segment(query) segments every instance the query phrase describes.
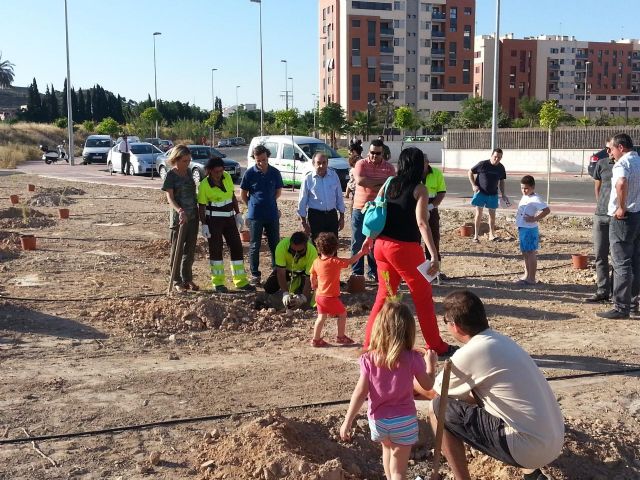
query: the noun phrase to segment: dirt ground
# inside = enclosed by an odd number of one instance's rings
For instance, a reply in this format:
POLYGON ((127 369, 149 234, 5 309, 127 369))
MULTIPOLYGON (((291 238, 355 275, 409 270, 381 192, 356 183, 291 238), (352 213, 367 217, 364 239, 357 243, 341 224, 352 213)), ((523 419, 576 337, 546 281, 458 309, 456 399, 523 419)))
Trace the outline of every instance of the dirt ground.
MULTIPOLYGON (((281 312, 264 305, 259 294, 212 294, 208 292, 165 295, 168 275, 167 208, 161 191, 74 183, 18 174, 0 176, 0 440, 32 436, 73 433, 191 417, 218 416, 222 418, 120 432, 0 446, 0 479, 285 479, 326 480, 383 478, 378 446, 370 441, 365 411, 361 412, 352 443, 338 441, 338 430, 358 374, 358 347, 311 348, 308 344, 314 319, 314 311, 281 312), (20 250, 20 233, 36 234, 37 251, 20 250), (68 221, 56 218, 60 204, 71 210, 68 221), (8 195, 20 194, 21 204, 11 207, 8 195), (36 192, 27 192, 27 183, 37 184, 36 192)), ((545 470, 554 479, 640 479, 640 382, 638 373, 565 379, 561 376, 635 368, 640 364, 640 320, 613 321, 596 318, 596 311, 607 307, 585 305, 581 299, 593 292, 593 268, 572 270, 570 254, 591 252, 589 217, 551 217, 543 222, 538 285, 524 288, 514 284, 522 269, 512 218, 499 217, 503 242, 489 242, 485 235, 478 246, 458 235, 458 226, 472 219, 470 210, 443 211, 443 270, 450 279, 433 288, 437 309, 444 295, 458 288, 471 288, 485 301, 493 328, 512 336, 531 354, 551 382, 566 419, 566 441, 562 455, 545 470)), ((425 402, 419 402, 421 437, 413 451, 409 479, 429 477, 434 441, 424 421, 425 402)), ((374 284, 364 294, 342 294, 349 313, 348 334, 362 342, 367 314, 374 300, 374 284)), ((520 472, 469 450, 473 479, 519 479, 520 472)), ((208 286, 206 249, 202 239, 195 267, 197 284, 208 286)), ((281 233, 290 234, 296 227, 293 202, 282 202, 281 233)), ((347 255, 349 227, 341 235, 342 256, 347 255)), ((265 253, 261 259, 263 275, 268 273, 270 260, 265 253)), ((325 337, 330 342, 335 335, 335 324, 329 324, 325 337)), ((442 478, 452 478, 445 463, 442 478)))

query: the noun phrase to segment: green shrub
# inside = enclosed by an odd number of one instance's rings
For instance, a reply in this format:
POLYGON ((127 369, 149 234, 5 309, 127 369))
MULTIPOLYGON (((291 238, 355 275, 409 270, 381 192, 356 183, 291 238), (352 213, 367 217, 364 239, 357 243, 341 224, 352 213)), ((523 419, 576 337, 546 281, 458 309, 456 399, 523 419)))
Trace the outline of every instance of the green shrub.
POLYGON ((59 128, 66 129, 68 126, 68 119, 65 117, 61 117, 54 120, 53 124, 57 127, 59 128))
POLYGON ((85 120, 82 124, 82 125, 84 129, 87 133, 92 133, 95 129, 96 128, 95 123, 91 120, 85 120))

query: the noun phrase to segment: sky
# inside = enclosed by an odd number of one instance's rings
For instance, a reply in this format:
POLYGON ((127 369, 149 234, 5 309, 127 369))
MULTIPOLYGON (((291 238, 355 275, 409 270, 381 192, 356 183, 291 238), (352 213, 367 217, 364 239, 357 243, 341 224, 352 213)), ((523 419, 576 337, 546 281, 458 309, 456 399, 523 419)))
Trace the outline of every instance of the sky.
MULTIPOLYGON (((222 98, 223 106, 235 105, 237 91, 239 104, 254 103, 260 106, 259 4, 243 0, 67 0, 72 85, 77 89, 90 87, 97 83, 106 89, 136 101, 154 97, 153 32, 162 32, 156 37, 156 62, 158 98, 186 102, 211 109, 212 68, 218 68, 213 74, 214 95, 222 98)), ((264 87, 264 110, 284 109, 284 89, 293 90, 293 106, 302 111, 311 109, 318 89, 318 0, 262 0, 264 87)), ((64 0, 0 0, 0 50, 3 59, 14 63, 15 86, 28 86, 35 76, 41 93, 52 82, 56 90, 62 90, 66 69, 64 0)), ((624 28, 625 19, 640 19, 640 0, 609 0, 606 4, 599 0, 501 0, 501 34, 513 33, 516 38, 544 34, 574 35, 579 40, 606 41, 640 35, 630 21, 624 28), (603 19, 617 17, 615 30, 607 30, 603 19)), ((495 28, 495 0, 476 0, 476 34, 491 34, 495 28)))

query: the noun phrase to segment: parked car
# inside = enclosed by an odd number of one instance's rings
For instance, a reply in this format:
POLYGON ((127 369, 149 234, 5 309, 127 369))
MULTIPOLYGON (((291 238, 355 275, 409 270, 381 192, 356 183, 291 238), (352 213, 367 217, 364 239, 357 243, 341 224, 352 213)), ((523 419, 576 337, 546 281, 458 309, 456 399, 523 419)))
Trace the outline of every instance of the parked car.
MULTIPOLYGON (((129 144, 131 153, 130 158, 131 167, 130 174, 142 174, 151 173, 155 168, 156 161, 157 157, 163 155, 163 152, 153 145, 147 142, 134 142, 129 144)), ((122 167, 121 154, 118 149, 118 145, 114 145, 109 151, 107 162, 108 169, 110 174, 121 172, 122 167)))
POLYGON ((93 162, 106 162, 109 151, 114 145, 113 139, 108 135, 90 135, 86 139, 82 154, 83 164, 90 164, 93 162))
MULTIPOLYGON (((129 144, 136 143, 140 143, 141 141, 141 139, 137 136, 127 136, 127 140, 129 144)), ((124 140, 123 139, 122 137, 118 137, 115 143, 117 144, 124 140)))
MULTIPOLYGON (((606 149, 602 149, 590 156, 590 161, 588 167, 588 172, 591 177, 593 177, 597 163, 600 160, 608 156, 606 149)), ((634 150, 640 155, 640 146, 634 146, 634 150)))
POLYGON ((228 147, 232 146, 231 143, 230 139, 220 139, 218 142, 217 147, 220 148, 228 147))
POLYGON ((231 146, 242 146, 246 145, 246 142, 244 138, 242 137, 234 137, 229 139, 231 146))
POLYGON ((248 169, 256 164, 250 154, 256 146, 260 144, 264 145, 271 153, 269 160, 269 164, 280 170, 285 185, 299 186, 306 173, 313 170, 312 159, 316 153, 323 153, 327 156, 329 167, 336 171, 341 183, 342 189, 345 190, 349 179, 349 165, 346 159, 342 157, 328 145, 320 140, 313 137, 274 135, 270 136, 255 137, 251 140, 247 155, 248 169))
MULTIPOLYGON (((188 145, 192 158, 189 168, 196 183, 199 183, 205 176, 204 168, 209 158, 216 157, 223 159, 224 165, 224 170, 230 174, 234 182, 240 180, 241 170, 240 164, 236 161, 231 159, 227 159, 225 154, 212 147, 201 145, 188 145)), ((156 169, 161 178, 164 179, 168 171, 171 167, 167 165, 166 161, 172 151, 170 150, 164 154, 157 157, 156 162, 156 169)))
POLYGON ((173 143, 171 140, 167 140, 158 138, 147 138, 143 141, 150 143, 158 148, 164 152, 168 151, 172 146, 173 148, 173 143))

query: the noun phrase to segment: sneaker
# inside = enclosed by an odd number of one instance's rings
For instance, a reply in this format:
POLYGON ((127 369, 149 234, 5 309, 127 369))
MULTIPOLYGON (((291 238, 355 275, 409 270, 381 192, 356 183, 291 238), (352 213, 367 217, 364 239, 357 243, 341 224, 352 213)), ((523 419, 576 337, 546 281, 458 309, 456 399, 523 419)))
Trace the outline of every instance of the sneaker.
POLYGON ((451 357, 460 347, 453 345, 449 344, 446 352, 439 354, 438 355, 438 360, 445 360, 451 357))
POLYGON ((610 319, 628 319, 629 317, 629 313, 625 313, 618 310, 614 308, 608 311, 597 313, 597 316, 601 318, 610 319))
POLYGON ((261 277, 259 276, 251 276, 249 280, 249 284, 255 287, 261 285, 261 277))
POLYGON ((523 476, 523 480, 548 480, 549 476, 548 478, 540 469, 537 469, 533 472, 528 474, 524 474, 523 476))
POLYGON ((223 285, 218 285, 220 286, 213 286, 213 292, 216 293, 228 293, 228 291, 227 287, 223 285))
POLYGON ((188 289, 187 285, 183 283, 175 283, 174 285, 174 289, 176 292, 183 293, 187 291, 188 289))
POLYGON ((607 295, 602 293, 597 293, 585 299, 584 300, 585 303, 606 303, 611 298, 607 295))
POLYGON ((366 275, 366 280, 370 282, 377 283, 378 281, 378 280, 377 276, 371 273, 370 273, 366 275))
POLYGON ((243 291, 252 292, 256 291, 256 286, 252 285, 250 283, 240 287, 237 287, 237 290, 243 291))

